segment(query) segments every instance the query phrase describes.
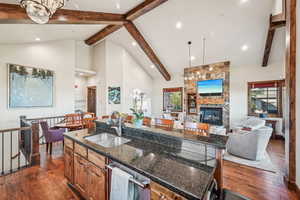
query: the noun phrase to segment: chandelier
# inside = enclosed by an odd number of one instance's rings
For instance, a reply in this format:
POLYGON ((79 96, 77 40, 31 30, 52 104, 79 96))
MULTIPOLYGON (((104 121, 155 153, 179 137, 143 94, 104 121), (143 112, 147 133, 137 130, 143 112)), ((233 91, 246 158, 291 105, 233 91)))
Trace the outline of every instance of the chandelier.
POLYGON ((30 18, 30 19, 39 24, 46 24, 56 11, 64 6, 64 0, 21 0, 20 3, 22 7, 26 9, 27 14, 30 18))
MULTIPOLYGON (((205 74, 200 74, 200 72, 195 73, 191 70, 192 66, 192 60, 193 56, 191 56, 191 48, 192 42, 190 41, 189 40, 188 45, 189 65, 188 69, 187 67, 184 74, 184 80, 186 81, 190 81, 198 78, 203 79, 205 78, 205 74)), ((205 64, 206 48, 206 39, 207 38, 203 37, 202 49, 203 49, 202 53, 203 65, 205 64)), ((214 69, 211 67, 210 66, 209 71, 211 71, 214 69)))

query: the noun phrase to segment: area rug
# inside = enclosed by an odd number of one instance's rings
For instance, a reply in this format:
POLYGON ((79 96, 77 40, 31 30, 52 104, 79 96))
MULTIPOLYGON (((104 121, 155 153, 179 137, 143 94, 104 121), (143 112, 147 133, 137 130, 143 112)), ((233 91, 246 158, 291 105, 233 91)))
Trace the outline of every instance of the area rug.
POLYGON ((268 153, 265 154, 265 158, 260 161, 254 161, 246 159, 245 159, 229 154, 227 151, 224 156, 224 159, 228 161, 229 161, 243 165, 244 165, 255 168, 260 169, 271 172, 275 173, 279 171, 278 170, 277 167, 273 164, 268 153))

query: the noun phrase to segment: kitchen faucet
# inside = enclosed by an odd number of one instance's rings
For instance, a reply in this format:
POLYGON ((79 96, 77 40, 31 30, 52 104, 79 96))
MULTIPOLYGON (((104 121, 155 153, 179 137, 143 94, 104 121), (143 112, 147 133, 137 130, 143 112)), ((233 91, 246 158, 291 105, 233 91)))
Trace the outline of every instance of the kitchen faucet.
POLYGON ((112 116, 115 115, 113 116, 117 117, 117 122, 112 125, 111 128, 115 129, 116 132, 119 137, 122 137, 122 118, 119 112, 115 111, 116 112, 113 112, 112 116))

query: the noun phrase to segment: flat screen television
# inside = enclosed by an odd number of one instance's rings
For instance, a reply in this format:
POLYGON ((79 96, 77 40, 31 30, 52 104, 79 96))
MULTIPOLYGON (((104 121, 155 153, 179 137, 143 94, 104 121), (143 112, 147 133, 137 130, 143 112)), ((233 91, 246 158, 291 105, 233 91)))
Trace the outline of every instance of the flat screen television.
POLYGON ((200 96, 222 96, 223 94, 223 79, 215 79, 217 80, 212 80, 198 81, 197 85, 198 89, 198 92, 200 96))

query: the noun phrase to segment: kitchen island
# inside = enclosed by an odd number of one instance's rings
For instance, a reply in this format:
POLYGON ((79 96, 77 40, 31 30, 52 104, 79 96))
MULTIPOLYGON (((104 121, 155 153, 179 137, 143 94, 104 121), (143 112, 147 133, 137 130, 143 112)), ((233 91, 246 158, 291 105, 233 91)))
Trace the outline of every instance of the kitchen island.
POLYGON ((131 140, 128 143, 113 147, 106 148, 86 140, 86 137, 97 134, 108 133, 115 134, 115 130, 103 122, 96 122, 97 126, 96 131, 83 130, 71 132, 65 134, 65 151, 66 169, 65 174, 68 179, 71 186, 80 192, 83 197, 87 199, 99 199, 108 198, 109 194, 109 174, 107 166, 112 162, 116 162, 129 168, 149 178, 151 182, 149 187, 151 191, 151 199, 193 199, 200 200, 205 199, 208 190, 213 182, 215 176, 217 180, 221 170, 218 152, 222 152, 225 148, 227 139, 224 136, 220 137, 214 136, 201 140, 201 138, 188 138, 177 135, 172 135, 172 133, 148 128, 135 128, 130 125, 123 127, 123 137, 131 140), (104 190, 102 194, 97 193, 93 197, 93 191, 94 187, 104 190), (88 186, 94 182, 93 189, 88 186), (97 175, 97 169, 100 169, 97 175), (94 185, 98 182, 98 186, 94 185))

